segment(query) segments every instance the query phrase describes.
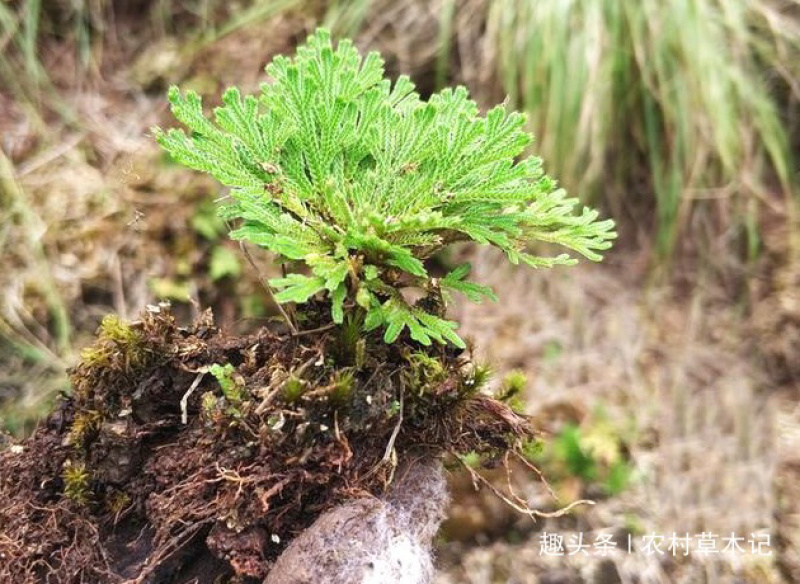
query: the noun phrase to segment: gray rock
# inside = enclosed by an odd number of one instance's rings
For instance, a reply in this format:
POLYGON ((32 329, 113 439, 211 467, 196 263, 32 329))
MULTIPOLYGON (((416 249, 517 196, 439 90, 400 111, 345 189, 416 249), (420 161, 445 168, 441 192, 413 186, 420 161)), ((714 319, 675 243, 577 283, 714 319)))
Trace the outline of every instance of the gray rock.
POLYGON ((277 561, 263 584, 307 584, 325 582, 340 584, 428 584, 433 580, 434 572, 431 552, 433 539, 445 515, 448 502, 447 488, 440 461, 418 461, 398 472, 390 492, 384 499, 364 498, 345 503, 322 515, 315 523, 292 542, 277 561))

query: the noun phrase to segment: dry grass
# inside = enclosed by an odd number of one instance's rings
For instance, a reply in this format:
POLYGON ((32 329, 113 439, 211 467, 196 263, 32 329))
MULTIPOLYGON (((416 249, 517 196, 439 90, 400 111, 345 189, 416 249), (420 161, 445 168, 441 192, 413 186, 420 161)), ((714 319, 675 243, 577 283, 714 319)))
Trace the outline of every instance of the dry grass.
POLYGON ((758 255, 762 214, 775 213, 791 218, 796 215, 797 167, 789 145, 798 120, 800 44, 799 3, 787 0, 597 2, 593 0, 571 0, 565 3, 535 3, 511 0, 455 0, 392 2, 359 2, 358 18, 335 11, 328 20, 347 35, 357 31, 363 47, 377 47, 395 59, 400 69, 415 73, 429 90, 446 81, 464 82, 489 105, 506 97, 529 114, 531 128, 537 138, 536 150, 568 189, 595 203, 604 203, 623 224, 623 232, 652 244, 657 261, 688 254, 728 274, 732 265, 717 261, 720 251, 742 263, 758 255))
MULTIPOLYGON (((64 74, 53 79, 48 41, 63 36, 72 39, 72 83, 86 84, 116 63, 104 41, 117 41, 130 29, 149 44, 176 38, 187 47, 203 46, 249 27, 259 26, 279 15, 300 15, 307 31, 321 21, 341 34, 358 36, 360 46, 383 51, 393 71, 413 74, 426 92, 449 81, 465 82, 487 105, 506 98, 527 112, 538 143, 536 148, 566 187, 594 203, 605 203, 618 219, 629 220, 627 233, 641 232, 663 262, 677 252, 701 255, 703 261, 714 266, 719 247, 744 262, 758 254, 762 215, 769 212, 796 218, 797 168, 790 144, 797 139, 800 60, 799 0, 612 1, 572 0, 566 3, 533 3, 515 0, 357 1, 311 3, 306 0, 251 1, 234 11, 225 3, 214 0, 194 5, 170 2, 143 2, 136 20, 105 2, 66 5, 56 0, 25 0, 15 9, 0 6, 0 74, 11 94, 24 102, 41 127, 46 123, 39 110, 43 104, 74 125, 82 118, 58 89, 64 74), (117 29, 126 18, 137 26, 117 29)), ((717 265, 721 271, 730 271, 730 265, 717 265)))
MULTIPOLYGON (((166 106, 159 91, 152 96, 131 80, 130 68, 93 82, 91 89, 67 83, 59 95, 60 102, 81 120, 78 128, 42 109, 40 113, 50 118, 42 128, 27 113, 35 104, 0 92, 0 143, 0 294, 0 426, 19 434, 28 433, 57 391, 69 389, 64 370, 76 361, 76 350, 87 343, 103 315, 112 312, 128 317, 136 316, 143 306, 156 300, 157 285, 182 295, 183 314, 193 313, 187 298, 215 306, 224 320, 231 322, 243 314, 238 298, 250 299, 259 286, 250 273, 239 282, 212 282, 208 275, 211 252, 221 243, 203 236, 191 226, 200 204, 219 196, 214 182, 167 164, 149 134, 149 128, 161 122, 166 106)), ((251 28, 178 58, 182 74, 202 80, 235 58, 249 74, 243 74, 255 87, 265 62, 299 30, 297 22, 279 17, 269 25, 277 36, 269 39, 251 28)), ((156 52, 143 55, 135 71, 155 79, 164 74, 165 61, 156 52)), ((74 56, 66 52, 61 66, 68 71, 77 71, 74 56)), ((238 74, 219 75, 219 83, 233 83, 238 74)), ((105 55, 116 62, 121 56, 105 55)))
MULTIPOLYGON (((12 392, 17 389, 35 406, 47 402, 55 390, 67 388, 63 371, 74 361, 76 342, 87 333, 91 333, 102 314, 113 310, 125 314, 129 306, 138 306, 146 300, 133 280, 142 273, 141 265, 131 273, 122 274, 126 246, 141 236, 141 230, 133 224, 134 206, 123 196, 124 184, 113 169, 118 158, 141 149, 141 127, 110 122, 107 103, 96 97, 77 103, 84 123, 84 131, 65 133, 59 141, 14 166, 6 156, 0 154, 3 212, 0 224, 0 251, 4 268, 0 273, 0 288, 3 298, 0 308, 0 342, 5 348, 2 360, 6 374, 0 383, 12 392)), ((129 110, 129 117, 147 120, 148 114, 143 106, 129 110)))
MULTIPOLYGON (((628 490, 578 515, 578 523, 586 533, 635 527, 642 534, 700 533, 704 530, 719 534, 775 533, 773 484, 777 471, 774 402, 747 329, 736 310, 715 292, 697 293, 691 298, 677 296, 668 287, 642 292, 641 281, 606 266, 588 266, 550 273, 497 269, 490 253, 477 255, 476 278, 501 290, 499 303, 461 306, 462 333, 474 338, 484 357, 501 373, 522 368, 531 380, 528 393, 529 412, 553 434, 566 422, 584 423, 601 406, 628 444, 635 480, 628 490)), ((734 574, 749 582, 778 581, 773 564, 755 556, 727 557, 712 561, 696 557, 677 571, 643 554, 620 554, 613 559, 620 574, 641 575, 646 582, 695 581, 735 581, 734 574)), ((452 573, 463 576, 441 582, 490 582, 505 573, 517 574, 520 582, 547 564, 551 570, 584 570, 599 563, 571 558, 543 560, 539 555, 538 532, 533 532, 517 546, 497 543, 493 552, 479 549, 467 554, 452 573)), ((567 534, 575 529, 573 520, 547 523, 538 529, 567 534)), ((528 491, 537 505, 549 499, 539 486, 528 491)))
MULTIPOLYGON (((655 531, 694 525, 768 527, 773 503, 767 481, 774 477, 771 411, 758 353, 768 351, 784 383, 796 383, 797 259, 785 250, 792 232, 789 185, 798 168, 786 155, 787 131, 796 131, 797 59, 797 1, 697 2, 705 17, 684 21, 677 10, 688 2, 607 3, 609 13, 588 2, 571 2, 572 13, 555 12, 555 4, 481 0, 331 2, 326 22, 341 31, 357 31, 360 47, 385 50, 391 70, 413 73, 425 91, 444 81, 466 81, 488 104, 509 95, 528 109, 540 152, 563 182, 585 197, 602 197, 621 219, 636 217, 624 231, 641 252, 613 255, 610 264, 548 273, 498 270, 493 255, 474 257, 476 276, 501 291, 501 303, 459 309, 464 334, 472 335, 500 373, 520 367, 529 373, 531 410, 556 431, 560 419, 585 416, 602 402, 620 432, 631 432, 632 459, 642 476, 633 488, 588 515, 599 526, 617 525, 630 513, 655 531), (756 283, 754 329, 748 329, 741 318, 746 311, 718 294, 715 282, 696 280, 694 301, 668 288, 647 287, 645 275, 651 249, 712 244, 705 260, 739 276, 743 259, 756 255, 765 240, 768 267, 756 283), (735 5, 750 9, 720 16, 716 9, 735 5)), ((158 84, 185 79, 215 95, 226 82, 254 85, 267 58, 317 25, 316 16, 272 17, 265 3, 254 3, 240 20, 204 33, 202 50, 178 54, 179 68, 156 71, 155 93, 133 84, 127 65, 141 49, 133 49, 117 70, 81 75, 76 52, 64 51, 58 92, 44 79, 35 93, 0 94, 0 295, 0 401, 22 396, 3 405, 0 427, 26 432, 53 392, 66 387, 63 369, 106 312, 132 316, 153 299, 152 278, 185 278, 203 303, 247 294, 252 278, 214 293, 203 279, 209 244, 187 229, 195 205, 216 195, 214 187, 162 163, 146 133, 165 108, 158 84)), ((36 68, 17 59, 32 56, 32 25, 0 4, 1 31, 2 59, 13 55, 15 72, 36 68)), ((463 557, 477 583, 488 559, 500 552, 475 550, 463 557)), ((694 563, 687 581, 716 581, 712 567, 694 563)), ((626 574, 652 572, 654 581, 666 581, 656 565, 625 566, 626 574)), ((177 30, 167 23, 155 36, 170 39, 177 30)), ((525 545, 514 550, 523 574, 525 545)), ((784 435, 790 435, 797 419, 788 415, 784 435)), ((41 63, 53 66, 51 51, 39 55, 41 63)), ((112 54, 91 53, 109 63, 118 62, 112 54)), ((227 314, 229 323, 239 317, 239 305, 227 314)), ((49 37, 46 26, 34 38, 49 37)))

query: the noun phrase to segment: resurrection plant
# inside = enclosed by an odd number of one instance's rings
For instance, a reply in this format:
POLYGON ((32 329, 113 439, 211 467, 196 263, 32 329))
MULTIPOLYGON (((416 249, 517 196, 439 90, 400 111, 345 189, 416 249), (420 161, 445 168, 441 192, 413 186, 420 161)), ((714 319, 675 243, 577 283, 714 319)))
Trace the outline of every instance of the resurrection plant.
POLYGON ((491 290, 466 279, 470 267, 461 265, 441 279, 431 278, 423 261, 450 243, 472 241, 500 248, 512 262, 543 268, 577 261, 567 253, 548 258, 528 251, 529 244, 538 241, 556 244, 596 261, 615 235, 612 220, 597 221, 598 212, 585 208, 576 215, 577 199, 568 197, 544 171, 539 157, 519 158, 533 139, 525 130, 525 116, 499 105, 482 117, 464 87, 445 89, 423 102, 408 77, 400 76, 393 85, 384 75, 382 58, 374 52, 362 58, 349 40, 342 40, 335 49, 326 30, 318 30, 292 60, 279 55, 266 69, 273 82, 263 84, 260 96, 242 96, 236 87, 226 91, 212 121, 205 117, 199 95, 173 87, 168 94, 175 117, 190 129, 189 135, 178 129, 156 130, 157 141, 179 162, 210 174, 231 190, 222 211, 227 219, 242 220, 230 237, 268 248, 281 260, 303 262, 310 273, 297 272, 270 281, 277 303, 303 303, 324 291, 334 323, 342 323, 349 314, 367 331, 383 327, 385 343, 395 342, 406 327, 412 339, 426 346, 433 341, 464 347, 453 322, 442 317, 448 291, 460 291, 472 300, 495 296, 491 290), (421 288, 427 299, 412 306, 401 293, 404 288, 421 288))
MULTIPOLYGON (((541 516, 510 489, 502 490, 483 478, 469 461, 506 463, 512 455, 521 462, 536 435, 528 419, 515 409, 516 384, 493 394, 486 390, 487 369, 475 364, 445 313, 450 293, 459 292, 474 300, 494 296, 492 290, 468 280, 468 264, 435 278, 425 261, 449 244, 466 241, 498 247, 512 261, 542 268, 576 261, 570 252, 597 261, 615 236, 612 221, 597 221, 596 211, 581 209, 543 171, 540 159, 520 157, 532 138, 525 130, 525 117, 500 105, 482 116, 463 88, 445 90, 423 102, 408 79, 384 80, 382 60, 375 52, 362 59, 348 40, 334 47, 327 32, 319 30, 293 59, 278 57, 266 68, 272 79, 257 98, 228 89, 212 120, 206 117, 198 94, 169 90, 174 115, 190 129, 155 130, 157 139, 178 162, 213 175, 230 190, 222 199, 224 216, 236 225, 231 237, 271 250, 287 274, 266 286, 278 303, 296 305, 283 313, 288 326, 267 326, 246 336, 232 337, 217 329, 209 311, 188 327, 179 326, 167 305, 152 306, 133 324, 110 315, 103 320, 97 340, 71 372, 73 390, 25 445, 0 452, 0 531, 0 581, 165 582, 211 581, 257 583, 270 575, 288 545, 326 513, 365 493, 390 497, 396 471, 420 460, 437 468, 443 454, 461 461, 474 478, 522 513, 541 516), (553 243, 567 252, 550 256, 543 250, 553 243)), ((425 535, 418 548, 425 552, 441 518, 438 510, 417 533, 425 535)), ((410 501, 403 486, 396 500, 410 501)), ((437 496, 443 513, 443 480, 437 496)))

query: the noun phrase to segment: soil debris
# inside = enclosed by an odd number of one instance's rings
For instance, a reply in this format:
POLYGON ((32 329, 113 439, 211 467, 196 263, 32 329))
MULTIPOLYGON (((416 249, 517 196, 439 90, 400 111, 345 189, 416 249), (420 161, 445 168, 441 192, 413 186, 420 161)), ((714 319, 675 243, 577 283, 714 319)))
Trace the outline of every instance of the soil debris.
POLYGON ((502 462, 509 451, 520 453, 525 442, 535 437, 528 419, 481 390, 488 374, 462 351, 444 347, 422 347, 408 339, 390 346, 374 338, 358 338, 351 323, 338 327, 326 326, 324 306, 313 307, 305 314, 304 331, 295 336, 276 324, 249 335, 230 337, 217 328, 209 310, 188 327, 180 327, 167 304, 152 306, 133 324, 112 316, 104 318, 95 344, 83 351, 81 363, 70 372, 74 392, 61 398, 55 410, 23 448, 0 451, 0 496, 9 503, 0 511, 0 582, 107 582, 168 583, 189 582, 199 567, 225 582, 262 582, 285 547, 327 510, 349 499, 382 496, 393 481, 396 469, 411 459, 475 454, 492 463, 502 462))

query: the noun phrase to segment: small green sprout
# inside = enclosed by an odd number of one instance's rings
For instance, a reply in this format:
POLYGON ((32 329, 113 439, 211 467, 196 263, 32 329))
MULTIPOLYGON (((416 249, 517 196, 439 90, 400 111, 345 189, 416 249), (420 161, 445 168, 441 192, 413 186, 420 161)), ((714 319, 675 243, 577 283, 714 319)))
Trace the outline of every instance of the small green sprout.
POLYGON ((331 384, 330 397, 331 401, 335 403, 347 403, 352 393, 353 385, 353 373, 349 370, 344 370, 342 371, 338 371, 334 374, 334 378, 331 384))
POLYGON ((235 368, 230 364, 221 365, 219 364, 213 364, 209 369, 209 373, 214 376, 219 384, 223 394, 227 401, 233 406, 239 405, 243 400, 242 386, 234 376, 235 372, 235 368))

